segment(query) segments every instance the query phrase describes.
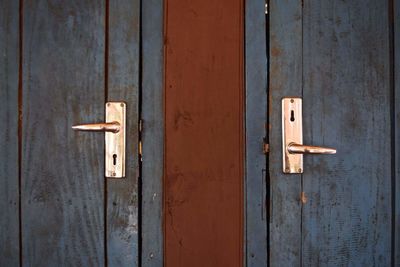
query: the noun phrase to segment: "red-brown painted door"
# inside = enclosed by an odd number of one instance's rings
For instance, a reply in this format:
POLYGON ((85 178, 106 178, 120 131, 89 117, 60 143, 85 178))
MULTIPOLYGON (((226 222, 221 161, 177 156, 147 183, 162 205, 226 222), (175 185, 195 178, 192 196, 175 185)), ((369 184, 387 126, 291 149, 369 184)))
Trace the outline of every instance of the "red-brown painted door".
POLYGON ((207 1, 199 0, 188 1, 168 0, 165 3, 165 119, 164 204, 164 258, 165 266, 242 266, 243 258, 243 219, 244 129, 243 40, 244 3, 240 0, 207 1))

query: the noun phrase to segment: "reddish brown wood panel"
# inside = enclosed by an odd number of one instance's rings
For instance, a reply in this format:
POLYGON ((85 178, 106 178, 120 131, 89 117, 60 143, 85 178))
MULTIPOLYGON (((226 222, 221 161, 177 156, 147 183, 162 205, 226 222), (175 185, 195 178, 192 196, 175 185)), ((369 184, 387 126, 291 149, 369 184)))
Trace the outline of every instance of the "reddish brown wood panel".
POLYGON ((243 29, 244 9, 242 0, 225 0, 215 1, 193 0, 189 1, 167 0, 165 4, 165 115, 164 226, 165 263, 166 267, 187 266, 242 266, 243 258, 243 226, 244 128, 243 41, 243 29))

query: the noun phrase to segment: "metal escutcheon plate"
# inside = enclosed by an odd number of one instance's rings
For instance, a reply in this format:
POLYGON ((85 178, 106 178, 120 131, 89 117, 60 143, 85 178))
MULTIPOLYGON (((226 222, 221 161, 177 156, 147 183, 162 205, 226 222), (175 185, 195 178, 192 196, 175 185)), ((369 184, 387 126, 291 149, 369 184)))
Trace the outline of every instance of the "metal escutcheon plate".
POLYGON ((288 97, 282 99, 282 136, 283 172, 286 173, 290 173, 294 174, 299 173, 303 173, 303 154, 293 154, 288 152, 288 145, 292 143, 303 144, 302 127, 302 99, 297 97, 288 97))
POLYGON ((109 132, 105 132, 105 176, 111 178, 121 178, 125 177, 125 159, 126 125, 126 104, 123 102, 107 102, 105 107, 106 113, 106 122, 118 122, 120 125, 120 129, 117 133, 109 132))

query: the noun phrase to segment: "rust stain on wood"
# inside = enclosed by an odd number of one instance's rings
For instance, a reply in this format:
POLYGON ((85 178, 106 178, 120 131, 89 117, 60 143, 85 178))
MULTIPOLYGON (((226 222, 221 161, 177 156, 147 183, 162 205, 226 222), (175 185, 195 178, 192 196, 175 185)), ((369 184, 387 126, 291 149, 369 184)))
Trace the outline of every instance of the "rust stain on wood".
POLYGON ((301 192, 300 199, 300 201, 303 205, 307 203, 308 199, 305 193, 306 192, 301 192))
POLYGON ((271 55, 276 57, 281 55, 282 52, 280 48, 276 47, 272 47, 271 50, 271 55))
POLYGON ((165 144, 164 196, 165 266, 242 266, 243 258, 243 161, 244 150, 243 115, 244 90, 243 81, 243 18, 244 12, 243 1, 206 1, 198 0, 188 1, 168 0, 165 4, 165 144))

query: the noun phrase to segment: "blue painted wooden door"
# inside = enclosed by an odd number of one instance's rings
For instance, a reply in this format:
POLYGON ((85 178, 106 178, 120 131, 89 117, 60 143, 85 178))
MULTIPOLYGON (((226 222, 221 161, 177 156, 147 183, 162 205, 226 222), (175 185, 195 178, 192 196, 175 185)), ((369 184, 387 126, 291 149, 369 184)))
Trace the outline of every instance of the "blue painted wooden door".
POLYGON ((271 0, 269 4, 269 39, 270 43, 269 96, 269 140, 270 148, 268 165, 270 193, 269 230, 269 262, 271 266, 399 266, 399 241, 398 185, 399 179, 399 99, 397 61, 394 56, 398 51, 398 16, 398 1, 354 0, 333 1, 329 0, 271 0), (337 155, 306 155, 304 159, 304 174, 282 174, 281 121, 281 99, 286 96, 303 97, 303 123, 304 143, 330 146, 337 149, 337 155))
POLYGON ((37 1, 16 1, 0 1, 0 148, 0 266, 138 266, 138 129, 140 0, 88 1, 37 1), (106 101, 125 101, 127 105, 127 155, 126 178, 118 180, 104 178, 104 133, 72 132, 71 125, 78 123, 100 122, 104 120, 104 107, 106 101))

